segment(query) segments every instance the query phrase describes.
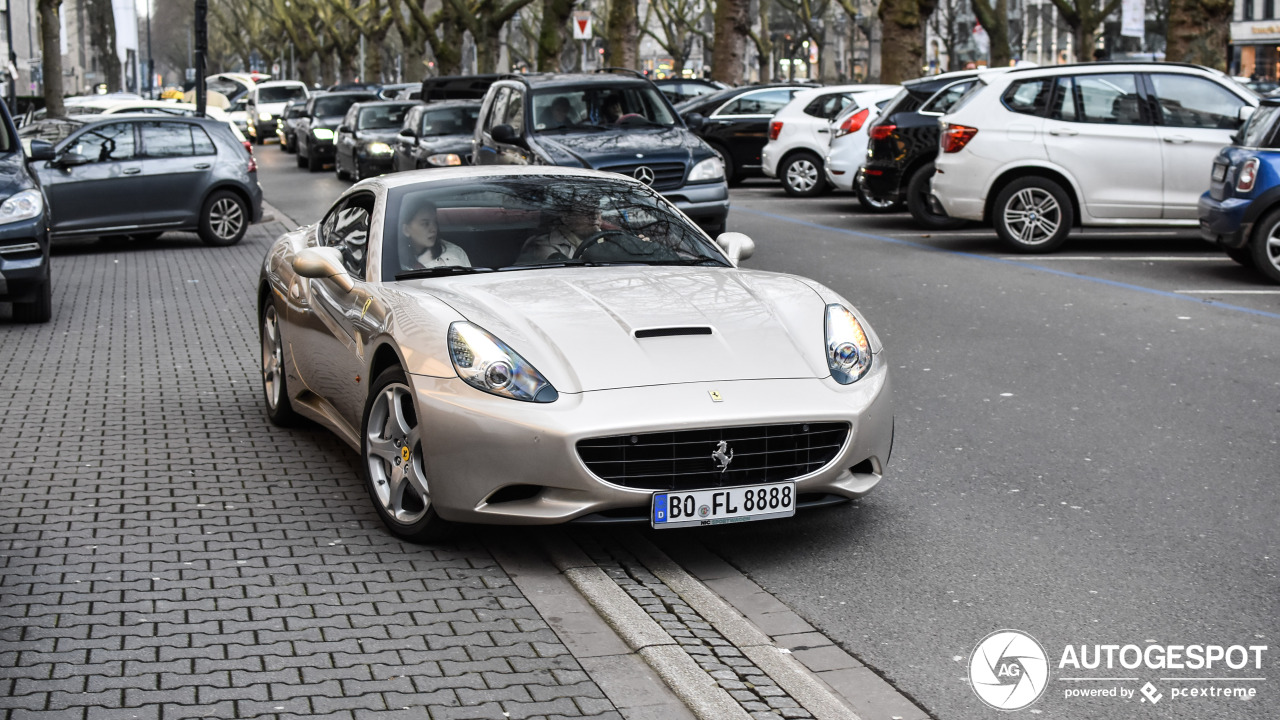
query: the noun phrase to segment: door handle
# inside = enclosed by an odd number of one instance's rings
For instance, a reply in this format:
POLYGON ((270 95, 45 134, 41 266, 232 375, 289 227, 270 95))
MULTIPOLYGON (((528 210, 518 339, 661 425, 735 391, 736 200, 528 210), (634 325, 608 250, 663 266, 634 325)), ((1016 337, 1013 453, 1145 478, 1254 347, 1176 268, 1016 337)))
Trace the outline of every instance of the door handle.
POLYGON ((135 167, 133 168, 127 168, 123 170, 123 175, 135 175, 141 173, 141 169, 135 167))
POLYGON ((1078 132, 1072 129, 1066 128, 1054 128, 1050 130, 1050 134, 1056 136, 1074 136, 1078 135, 1078 132))
POLYGON ((1169 136, 1163 138, 1164 142, 1172 144, 1186 144, 1192 142, 1191 138, 1184 136, 1169 136))
POLYGON ((194 167, 201 170, 210 168, 212 164, 208 163, 197 163, 194 167))
POLYGON ((831 131, 827 128, 820 128, 816 130, 819 133, 828 133, 831 131))

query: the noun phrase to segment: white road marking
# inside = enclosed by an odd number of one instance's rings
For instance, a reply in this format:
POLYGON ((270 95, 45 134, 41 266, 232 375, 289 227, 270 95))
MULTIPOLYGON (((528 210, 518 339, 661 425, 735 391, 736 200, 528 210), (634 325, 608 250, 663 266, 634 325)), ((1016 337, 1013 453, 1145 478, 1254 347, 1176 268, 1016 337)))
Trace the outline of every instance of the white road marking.
POLYGON ((1045 260, 1070 261, 1133 261, 1156 262, 1235 262, 1225 256, 1112 256, 1108 257, 1098 256, 1039 256, 1017 255, 999 256, 999 259, 1006 260, 1038 261, 1045 260))
POLYGON ((1175 290, 1176 293, 1186 294, 1223 295, 1280 295, 1280 289, 1272 290, 1175 290))

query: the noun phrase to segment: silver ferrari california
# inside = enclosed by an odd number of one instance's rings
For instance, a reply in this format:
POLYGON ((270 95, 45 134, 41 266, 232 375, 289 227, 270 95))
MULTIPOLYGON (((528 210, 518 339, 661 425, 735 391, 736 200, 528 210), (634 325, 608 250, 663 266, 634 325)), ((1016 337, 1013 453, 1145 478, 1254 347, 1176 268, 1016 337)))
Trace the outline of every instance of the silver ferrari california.
POLYGON ((417 542, 439 537, 451 522, 529 524, 639 521, 666 528, 763 520, 863 496, 879 482, 893 442, 893 419, 889 375, 880 341, 855 307, 831 290, 807 278, 737 268, 755 249, 750 237, 727 232, 713 242, 672 204, 638 181, 617 174, 549 167, 485 168, 415 171, 356 183, 337 200, 319 224, 286 233, 271 246, 262 268, 258 293, 264 394, 269 419, 283 426, 302 416, 324 425, 361 454, 362 474, 377 511, 393 534, 417 542))

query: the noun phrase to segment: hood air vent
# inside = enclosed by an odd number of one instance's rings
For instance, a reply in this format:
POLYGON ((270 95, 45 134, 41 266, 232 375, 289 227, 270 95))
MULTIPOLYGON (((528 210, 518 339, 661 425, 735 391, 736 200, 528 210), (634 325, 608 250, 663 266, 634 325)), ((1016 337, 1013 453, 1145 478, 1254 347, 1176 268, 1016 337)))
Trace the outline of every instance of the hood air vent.
POLYGON ((633 336, 638 339, 657 337, 684 336, 693 335, 711 335, 713 331, 711 327, 705 326, 692 326, 688 327, 674 327, 637 329, 633 336))

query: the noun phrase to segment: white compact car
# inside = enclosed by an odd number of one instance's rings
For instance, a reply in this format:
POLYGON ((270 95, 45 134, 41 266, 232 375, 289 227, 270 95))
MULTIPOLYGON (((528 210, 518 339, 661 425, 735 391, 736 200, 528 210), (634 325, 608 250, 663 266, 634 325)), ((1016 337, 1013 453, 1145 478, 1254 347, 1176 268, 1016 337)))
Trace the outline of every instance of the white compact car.
POLYGON ((1215 156, 1258 104, 1257 96, 1219 72, 1190 65, 1141 63, 1018 69, 985 77, 941 119, 941 147, 931 188, 931 201, 952 217, 991 222, 1004 243, 1021 252, 1050 252, 1062 244, 1073 226, 1197 226, 1197 201, 1206 188, 1215 156))
POLYGON ((866 159, 869 129, 881 112, 902 88, 898 86, 887 86, 881 89, 857 94, 855 102, 846 107, 830 124, 830 145, 825 152, 823 167, 827 183, 839 190, 855 192, 864 209, 879 212, 895 209, 900 204, 895 201, 877 201, 864 193, 856 179, 866 159))
POLYGON ((844 85, 807 89, 796 93, 790 102, 774 115, 769 127, 769 140, 762 152, 762 164, 764 175, 781 179, 784 188, 789 195, 807 197, 822 194, 829 189, 823 160, 830 141, 831 121, 850 106, 867 104, 866 94, 889 91, 889 98, 898 90, 897 86, 879 85, 844 85))
POLYGON ((306 85, 299 81, 270 81, 258 84, 248 93, 246 107, 246 126, 249 134, 258 145, 264 144, 267 139, 275 136, 277 120, 283 115, 284 109, 290 100, 305 99, 310 96, 306 85))

